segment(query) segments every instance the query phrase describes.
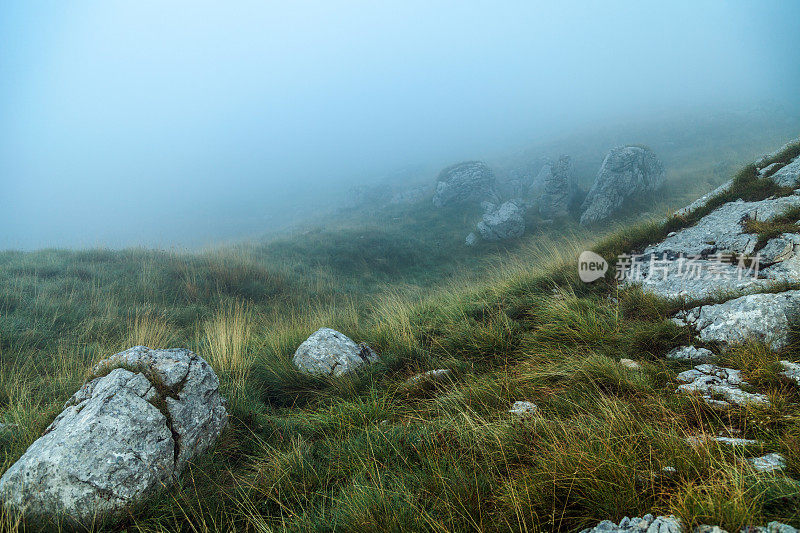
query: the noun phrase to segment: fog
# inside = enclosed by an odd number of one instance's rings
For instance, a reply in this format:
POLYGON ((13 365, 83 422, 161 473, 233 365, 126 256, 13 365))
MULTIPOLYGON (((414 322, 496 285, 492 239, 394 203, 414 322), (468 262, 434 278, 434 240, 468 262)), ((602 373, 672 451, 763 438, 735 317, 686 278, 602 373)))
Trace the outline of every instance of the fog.
POLYGON ((159 2, 34 2, 4 1, 0 9, 0 249, 63 246, 193 246, 266 234, 338 206, 353 184, 364 183, 412 164, 429 168, 506 151, 592 125, 667 116, 677 113, 749 109, 764 101, 796 107, 799 93, 800 2, 532 2, 427 1, 159 2))

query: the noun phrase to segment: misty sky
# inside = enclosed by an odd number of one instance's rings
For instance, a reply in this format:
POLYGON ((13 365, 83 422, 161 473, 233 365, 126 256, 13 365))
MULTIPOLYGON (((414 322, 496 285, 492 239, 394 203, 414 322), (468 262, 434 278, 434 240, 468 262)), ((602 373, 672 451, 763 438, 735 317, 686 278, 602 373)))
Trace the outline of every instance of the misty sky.
POLYGON ((249 2, 157 1, 46 2, 5 0, 0 5, 0 248, 21 247, 156 244, 196 245, 226 237, 233 220, 252 226, 252 234, 264 233, 307 209, 310 215, 349 184, 414 163, 472 158, 594 121, 646 116, 669 109, 747 104, 766 100, 796 104, 800 90, 800 2, 724 1, 622 2, 334 1, 249 2))

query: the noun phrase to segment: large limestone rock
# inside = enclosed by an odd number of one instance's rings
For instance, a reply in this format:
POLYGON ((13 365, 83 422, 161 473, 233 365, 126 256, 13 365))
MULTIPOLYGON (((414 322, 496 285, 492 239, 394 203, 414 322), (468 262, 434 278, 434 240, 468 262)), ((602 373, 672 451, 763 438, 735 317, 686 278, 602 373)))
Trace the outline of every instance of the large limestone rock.
POLYGON ((518 237, 524 234, 525 228, 524 211, 516 202, 510 201, 502 204, 494 210, 484 214, 481 221, 477 225, 478 232, 482 238, 488 241, 495 241, 518 237))
POLYGON ((66 404, 64 409, 42 435, 0 479, 0 500, 10 507, 38 517, 57 515, 78 523, 89 523, 96 517, 115 516, 155 491, 172 483, 177 479, 189 461, 209 448, 227 425, 227 414, 216 375, 205 360, 186 349, 154 350, 137 346, 101 362, 95 370, 100 376, 86 383, 66 404))
POLYGON ((542 194, 538 202, 540 215, 544 218, 550 219, 568 216, 571 201, 574 197, 576 188, 574 180, 571 174, 571 161, 569 156, 561 156, 558 161, 546 166, 549 170, 543 178, 542 189, 542 194))
POLYGON ((718 304, 700 306, 678 314, 674 320, 680 325, 688 325, 698 332, 699 338, 705 342, 717 342, 724 345, 738 344, 750 340, 762 341, 775 350, 786 347, 790 341, 790 333, 800 319, 800 291, 792 290, 781 293, 753 294, 744 296, 718 304))
POLYGON ((358 370, 364 366, 377 362, 380 358, 370 347, 363 343, 357 344, 347 336, 335 330, 328 328, 320 328, 298 347, 293 358, 293 363, 298 369, 312 374, 324 376, 341 376, 358 370))
POLYGON ((495 181, 494 174, 485 163, 478 161, 471 161, 457 164, 446 168, 439 174, 433 199, 434 206, 439 207, 462 203, 477 203, 493 196, 495 181))
POLYGON ((633 195, 655 190, 662 185, 664 178, 664 169, 662 164, 651 150, 637 146, 623 146, 612 149, 605 158, 594 182, 582 206, 581 224, 591 224, 607 219, 615 213, 627 198, 633 195))

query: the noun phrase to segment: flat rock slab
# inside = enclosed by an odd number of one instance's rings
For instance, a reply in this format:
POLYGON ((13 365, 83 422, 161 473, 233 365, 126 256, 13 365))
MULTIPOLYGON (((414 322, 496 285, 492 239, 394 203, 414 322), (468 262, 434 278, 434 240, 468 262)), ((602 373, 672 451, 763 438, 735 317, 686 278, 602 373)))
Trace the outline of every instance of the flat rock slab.
POLYGON ((737 201, 724 204, 699 220, 695 225, 677 231, 660 243, 645 248, 644 254, 667 254, 693 256, 710 255, 720 252, 738 254, 752 254, 758 239, 757 235, 745 233, 743 223, 747 220, 768 221, 780 215, 789 208, 800 206, 800 196, 789 196, 753 202, 737 201))
POLYGON ((99 367, 105 374, 86 383, 65 405, 64 410, 22 456, 0 479, 0 500, 13 509, 22 510, 35 517, 61 516, 79 524, 119 514, 122 510, 175 481, 189 460, 206 450, 216 439, 227 424, 227 416, 216 375, 207 363, 188 350, 150 350, 144 347, 135 347, 103 361, 99 367))
POLYGON ((298 369, 312 374, 324 376, 340 376, 354 372, 367 365, 377 362, 380 358, 370 347, 363 343, 358 344, 342 333, 330 328, 320 328, 298 347, 293 358, 293 363, 298 369))
POLYGON ((677 388, 676 392, 681 393, 699 394, 708 404, 718 407, 728 407, 732 405, 760 404, 769 405, 769 399, 764 394, 749 393, 742 390, 741 386, 749 384, 741 378, 741 371, 709 364, 700 364, 691 369, 679 374, 676 379, 684 383, 677 388))
POLYGON ((645 291, 667 299, 705 300, 730 294, 740 295, 767 290, 776 284, 776 280, 759 278, 752 269, 719 261, 703 259, 680 258, 650 261, 644 258, 639 265, 634 265, 626 270, 623 287, 638 285, 645 291))
POLYGON ((698 332, 699 338, 705 342, 716 342, 726 345, 739 344, 749 340, 754 340, 766 343, 774 350, 784 348, 789 344, 791 329, 800 321, 800 291, 793 290, 780 293, 768 294, 753 294, 744 296, 719 304, 700 306, 678 314, 674 320, 678 325, 688 325, 698 332))

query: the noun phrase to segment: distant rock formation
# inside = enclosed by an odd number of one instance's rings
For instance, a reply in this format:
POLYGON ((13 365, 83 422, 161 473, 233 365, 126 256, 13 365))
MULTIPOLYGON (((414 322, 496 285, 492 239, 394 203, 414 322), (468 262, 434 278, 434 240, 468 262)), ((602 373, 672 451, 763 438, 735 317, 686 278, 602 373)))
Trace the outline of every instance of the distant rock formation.
POLYGON ((560 218, 568 215, 570 206, 576 192, 576 186, 571 171, 571 161, 569 156, 563 155, 555 162, 545 166, 540 174, 542 182, 542 193, 538 201, 540 216, 546 219, 560 218))
POLYGON ((582 206, 581 224, 592 224, 609 218, 621 207, 625 199, 633 195, 655 190, 664 183, 664 169, 662 164, 650 149, 637 146, 623 146, 612 149, 606 156, 595 180, 582 206))
POLYGON ((514 201, 509 201, 504 203, 492 211, 485 213, 477 226, 478 231, 482 238, 488 241, 496 241, 523 236, 525 229, 524 210, 514 201))
POLYGON ((446 168, 439 174, 433 199, 434 206, 441 207, 455 204, 470 203, 477 204, 481 201, 494 198, 495 177, 493 173, 485 163, 478 161, 470 161, 456 164, 446 168))

